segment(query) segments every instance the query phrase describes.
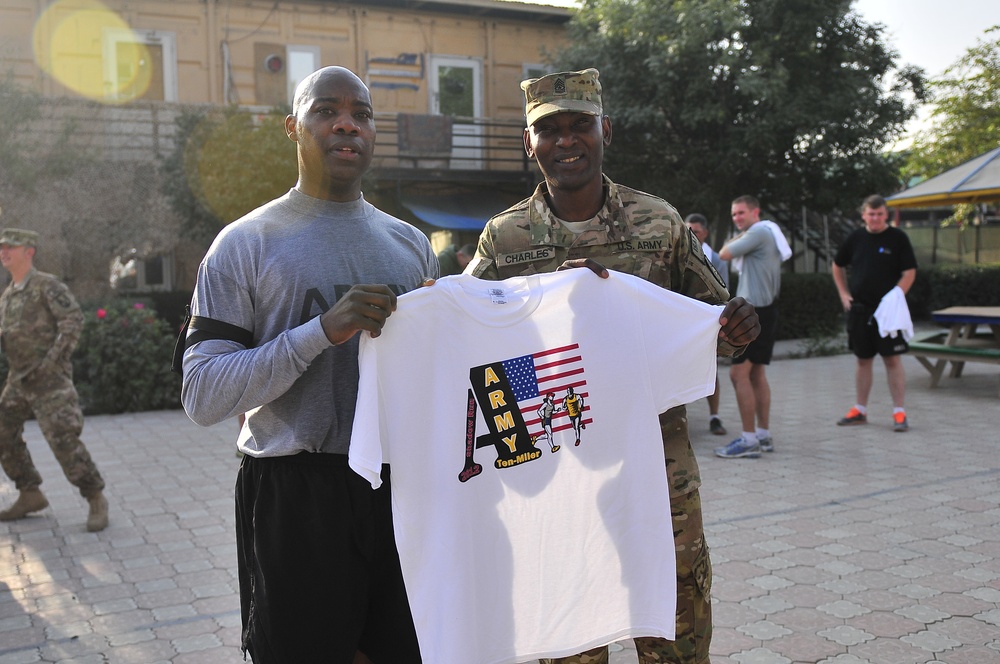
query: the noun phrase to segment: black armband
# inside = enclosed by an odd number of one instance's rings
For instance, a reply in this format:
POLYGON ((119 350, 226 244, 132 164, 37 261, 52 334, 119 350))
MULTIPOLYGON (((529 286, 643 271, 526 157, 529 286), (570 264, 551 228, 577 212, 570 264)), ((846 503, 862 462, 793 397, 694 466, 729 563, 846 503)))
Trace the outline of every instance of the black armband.
POLYGON ((249 348, 253 346, 253 335, 251 331, 229 323, 201 316, 192 316, 190 309, 187 305, 184 320, 174 346, 171 367, 174 372, 182 375, 183 353, 193 345, 202 341, 214 339, 233 341, 249 348), (190 328, 192 334, 188 334, 190 328))

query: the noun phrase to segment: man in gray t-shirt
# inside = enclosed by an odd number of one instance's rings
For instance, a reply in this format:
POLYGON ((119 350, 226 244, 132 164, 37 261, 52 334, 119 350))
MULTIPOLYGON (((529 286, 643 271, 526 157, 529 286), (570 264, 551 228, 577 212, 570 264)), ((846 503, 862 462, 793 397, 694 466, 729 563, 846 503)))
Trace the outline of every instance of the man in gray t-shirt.
POLYGON ((361 180, 371 163, 375 141, 374 114, 369 90, 355 74, 341 67, 326 67, 300 82, 284 130, 297 147, 298 181, 292 190, 223 228, 199 268, 183 365, 182 403, 192 420, 206 426, 245 414, 237 444, 243 456, 236 484, 237 546, 244 649, 256 664, 371 661, 418 664, 420 657, 393 537, 389 472, 384 467, 382 487, 375 491, 348 467, 347 459, 357 396, 359 334, 378 336, 396 305, 396 296, 438 276, 439 264, 426 236, 414 227, 373 207, 361 194, 361 180))
POLYGON ((771 396, 765 370, 772 357, 778 315, 777 301, 780 290, 782 257, 772 228, 774 222, 762 222, 760 218, 760 204, 754 196, 745 195, 734 199, 731 208, 733 221, 740 233, 723 246, 719 253, 721 259, 729 261, 739 274, 737 294, 753 304, 760 318, 761 332, 757 339, 749 345, 743 355, 734 359, 730 369, 730 377, 735 391, 742 424, 742 434, 728 445, 715 450, 716 455, 725 458, 758 458, 762 452, 772 452, 774 448, 769 428, 769 418, 771 396))

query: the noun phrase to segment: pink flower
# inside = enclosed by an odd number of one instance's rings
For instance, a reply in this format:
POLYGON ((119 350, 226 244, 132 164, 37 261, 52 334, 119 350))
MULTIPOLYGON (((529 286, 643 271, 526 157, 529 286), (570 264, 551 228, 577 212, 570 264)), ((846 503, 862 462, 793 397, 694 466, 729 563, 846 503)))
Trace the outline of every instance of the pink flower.
POLYGON ((99 319, 103 319, 107 317, 107 312, 104 308, 99 308, 96 313, 97 318, 99 319))
POLYGON ((139 310, 144 309, 144 304, 141 302, 138 302, 134 303, 133 308, 139 310))

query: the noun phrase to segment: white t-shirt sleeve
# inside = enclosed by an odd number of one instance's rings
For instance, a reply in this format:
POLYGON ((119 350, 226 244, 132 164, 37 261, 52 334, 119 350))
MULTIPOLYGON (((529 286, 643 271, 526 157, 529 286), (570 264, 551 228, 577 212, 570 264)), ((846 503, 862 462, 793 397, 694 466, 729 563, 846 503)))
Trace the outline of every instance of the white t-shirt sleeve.
POLYGON ((638 309, 639 327, 638 333, 644 348, 644 354, 650 364, 651 391, 659 413, 675 406, 690 403, 714 393, 717 368, 716 352, 719 331, 722 327, 718 321, 724 306, 708 304, 664 289, 640 279, 630 279, 630 283, 634 289, 638 309), (657 381, 656 376, 663 376, 663 380, 657 381))
POLYGON ((381 399, 378 381, 378 354, 372 337, 363 333, 360 340, 359 359, 359 368, 360 372, 358 396, 349 451, 349 466, 376 489, 381 486, 381 465, 386 459, 383 448, 381 399))

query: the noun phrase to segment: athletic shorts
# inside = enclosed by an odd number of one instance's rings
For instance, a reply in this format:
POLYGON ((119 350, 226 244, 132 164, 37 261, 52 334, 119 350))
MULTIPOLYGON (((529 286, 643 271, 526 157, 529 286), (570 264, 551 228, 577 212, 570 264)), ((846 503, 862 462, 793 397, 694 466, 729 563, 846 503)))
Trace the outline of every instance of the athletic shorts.
POLYGON ((254 664, 279 664, 317 662, 328 664, 351 664, 359 650, 376 662, 419 664, 420 656, 393 535, 388 465, 382 468, 383 485, 377 490, 348 467, 346 455, 303 452, 292 456, 265 458, 244 457, 236 484, 236 530, 244 651, 250 653, 254 664))
POLYGON ((908 342, 900 335, 893 337, 882 337, 879 332, 877 322, 874 317, 874 308, 857 303, 852 305, 847 317, 848 348, 860 359, 872 359, 876 354, 884 357, 902 354, 908 350, 908 342))
POLYGON ((769 365, 772 358, 778 319, 778 305, 776 303, 763 307, 754 307, 759 319, 761 330, 759 336, 749 344, 743 354, 732 359, 732 364, 739 364, 746 361, 760 365, 769 365))

